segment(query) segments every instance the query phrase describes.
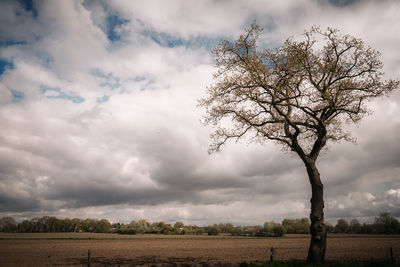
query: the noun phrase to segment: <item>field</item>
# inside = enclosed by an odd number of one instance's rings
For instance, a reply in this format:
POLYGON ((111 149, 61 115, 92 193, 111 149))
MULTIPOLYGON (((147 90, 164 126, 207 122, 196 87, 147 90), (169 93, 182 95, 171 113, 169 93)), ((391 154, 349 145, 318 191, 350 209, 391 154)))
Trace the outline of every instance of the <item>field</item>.
MULTIPOLYGON (((93 234, 79 233, 42 233, 40 234, 0 234, 0 266, 87 266, 88 250, 90 250, 91 258, 91 266, 225 266, 236 266, 242 262, 266 262, 269 258, 269 251, 271 247, 276 248, 275 260, 286 260, 295 259, 302 260, 306 258, 309 239, 308 235, 292 235, 282 238, 254 238, 223 236, 186 236, 142 235, 93 234)), ((345 261, 349 260, 366 261, 372 259, 389 259, 389 248, 393 247, 395 259, 400 261, 400 236, 350 235, 330 235, 328 239, 326 261, 345 261)))

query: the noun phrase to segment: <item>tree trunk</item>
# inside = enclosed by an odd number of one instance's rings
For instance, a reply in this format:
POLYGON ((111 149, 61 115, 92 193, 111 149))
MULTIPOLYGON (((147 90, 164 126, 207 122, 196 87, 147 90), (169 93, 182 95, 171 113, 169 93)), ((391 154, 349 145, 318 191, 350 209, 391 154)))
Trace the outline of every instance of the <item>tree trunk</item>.
POLYGON ((311 234, 311 239, 308 253, 307 262, 312 263, 323 263, 324 261, 326 249, 326 239, 327 235, 324 220, 324 215, 323 211, 324 207, 323 192, 323 185, 320 179, 320 175, 317 168, 314 160, 306 160, 305 163, 307 171, 311 185, 312 190, 311 207, 311 212, 310 216, 311 222, 310 230, 311 234))

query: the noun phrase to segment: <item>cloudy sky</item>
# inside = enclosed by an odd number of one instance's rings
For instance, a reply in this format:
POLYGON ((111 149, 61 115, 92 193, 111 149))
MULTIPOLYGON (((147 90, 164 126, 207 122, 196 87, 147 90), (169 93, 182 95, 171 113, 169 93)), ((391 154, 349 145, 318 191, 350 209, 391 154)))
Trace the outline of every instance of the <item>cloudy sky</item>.
MULTIPOLYGON (((28 1, 2 0, 0 7, 0 216, 12 216, 18 219, 47 215, 63 217, 100 218, 123 222, 145 218, 151 221, 182 222, 202 225, 221 222, 240 224, 259 224, 271 220, 280 221, 284 218, 309 217, 310 188, 304 167, 299 158, 270 143, 259 145, 230 142, 220 153, 209 155, 207 151, 212 130, 199 122, 206 111, 196 106, 198 99, 205 96, 205 88, 213 82, 214 62, 210 49, 222 39, 235 40, 254 19, 265 29, 260 41, 263 46, 274 48, 291 36, 298 36, 313 25, 330 26, 362 39, 381 53, 386 78, 400 78, 400 1, 295 0, 291 1, 231 0, 177 1, 121 1, 28 1)), ((373 114, 351 129, 359 144, 343 143, 333 144, 318 162, 325 189, 327 220, 333 222, 340 218, 370 221, 380 212, 387 211, 400 218, 400 95, 398 91, 388 97, 370 103, 373 114)))

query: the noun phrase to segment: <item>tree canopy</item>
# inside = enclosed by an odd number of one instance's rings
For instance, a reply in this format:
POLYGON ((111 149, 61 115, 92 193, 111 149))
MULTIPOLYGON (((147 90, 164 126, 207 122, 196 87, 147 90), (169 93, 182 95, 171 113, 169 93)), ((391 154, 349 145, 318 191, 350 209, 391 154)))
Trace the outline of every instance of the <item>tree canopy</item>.
POLYGON ((323 32, 316 26, 304 32, 304 40, 298 41, 288 38, 283 45, 275 49, 258 49, 257 40, 262 30, 257 24, 253 24, 235 42, 223 41, 213 49, 218 70, 214 75, 215 83, 207 88, 208 97, 200 100, 200 104, 208 109, 204 122, 216 126, 210 151, 218 151, 228 139, 239 139, 246 135, 253 141, 262 142, 266 139, 273 140, 298 153, 303 160, 307 158, 316 159, 327 141, 351 140, 351 136, 345 129, 344 124, 357 122, 370 112, 365 104, 367 100, 387 94, 399 85, 399 81, 395 80, 382 81, 383 73, 381 69, 383 65, 379 58, 380 53, 368 46, 364 45, 363 41, 349 35, 341 35, 338 30, 330 28, 323 32), (223 119, 230 119, 232 123, 226 123, 223 119))

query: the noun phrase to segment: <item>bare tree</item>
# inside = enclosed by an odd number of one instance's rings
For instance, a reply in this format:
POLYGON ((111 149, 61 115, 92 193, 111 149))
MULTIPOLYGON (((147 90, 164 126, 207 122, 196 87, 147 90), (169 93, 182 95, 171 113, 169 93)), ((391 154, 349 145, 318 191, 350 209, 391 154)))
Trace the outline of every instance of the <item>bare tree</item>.
POLYGON ((199 100, 199 105, 208 108, 204 122, 215 126, 216 130, 212 136, 213 141, 209 152, 219 151, 222 145, 230 139, 238 140, 245 136, 249 137, 250 141, 261 142, 272 140, 295 152, 305 164, 312 190, 311 207, 311 239, 307 262, 323 262, 326 248, 326 231, 324 221, 323 185, 316 164, 318 156, 328 141, 352 140, 350 134, 345 129, 345 124, 356 123, 369 112, 365 104, 367 100, 388 94, 400 85, 398 80, 382 81, 382 63, 379 58, 380 53, 364 45, 362 40, 346 35, 341 35, 338 30, 329 28, 325 32, 316 27, 304 32, 303 41, 287 39, 283 45, 273 50, 257 48, 257 40, 262 30, 257 24, 253 24, 235 42, 223 41, 213 49, 218 70, 214 75, 214 83, 207 88, 208 97, 199 100))

